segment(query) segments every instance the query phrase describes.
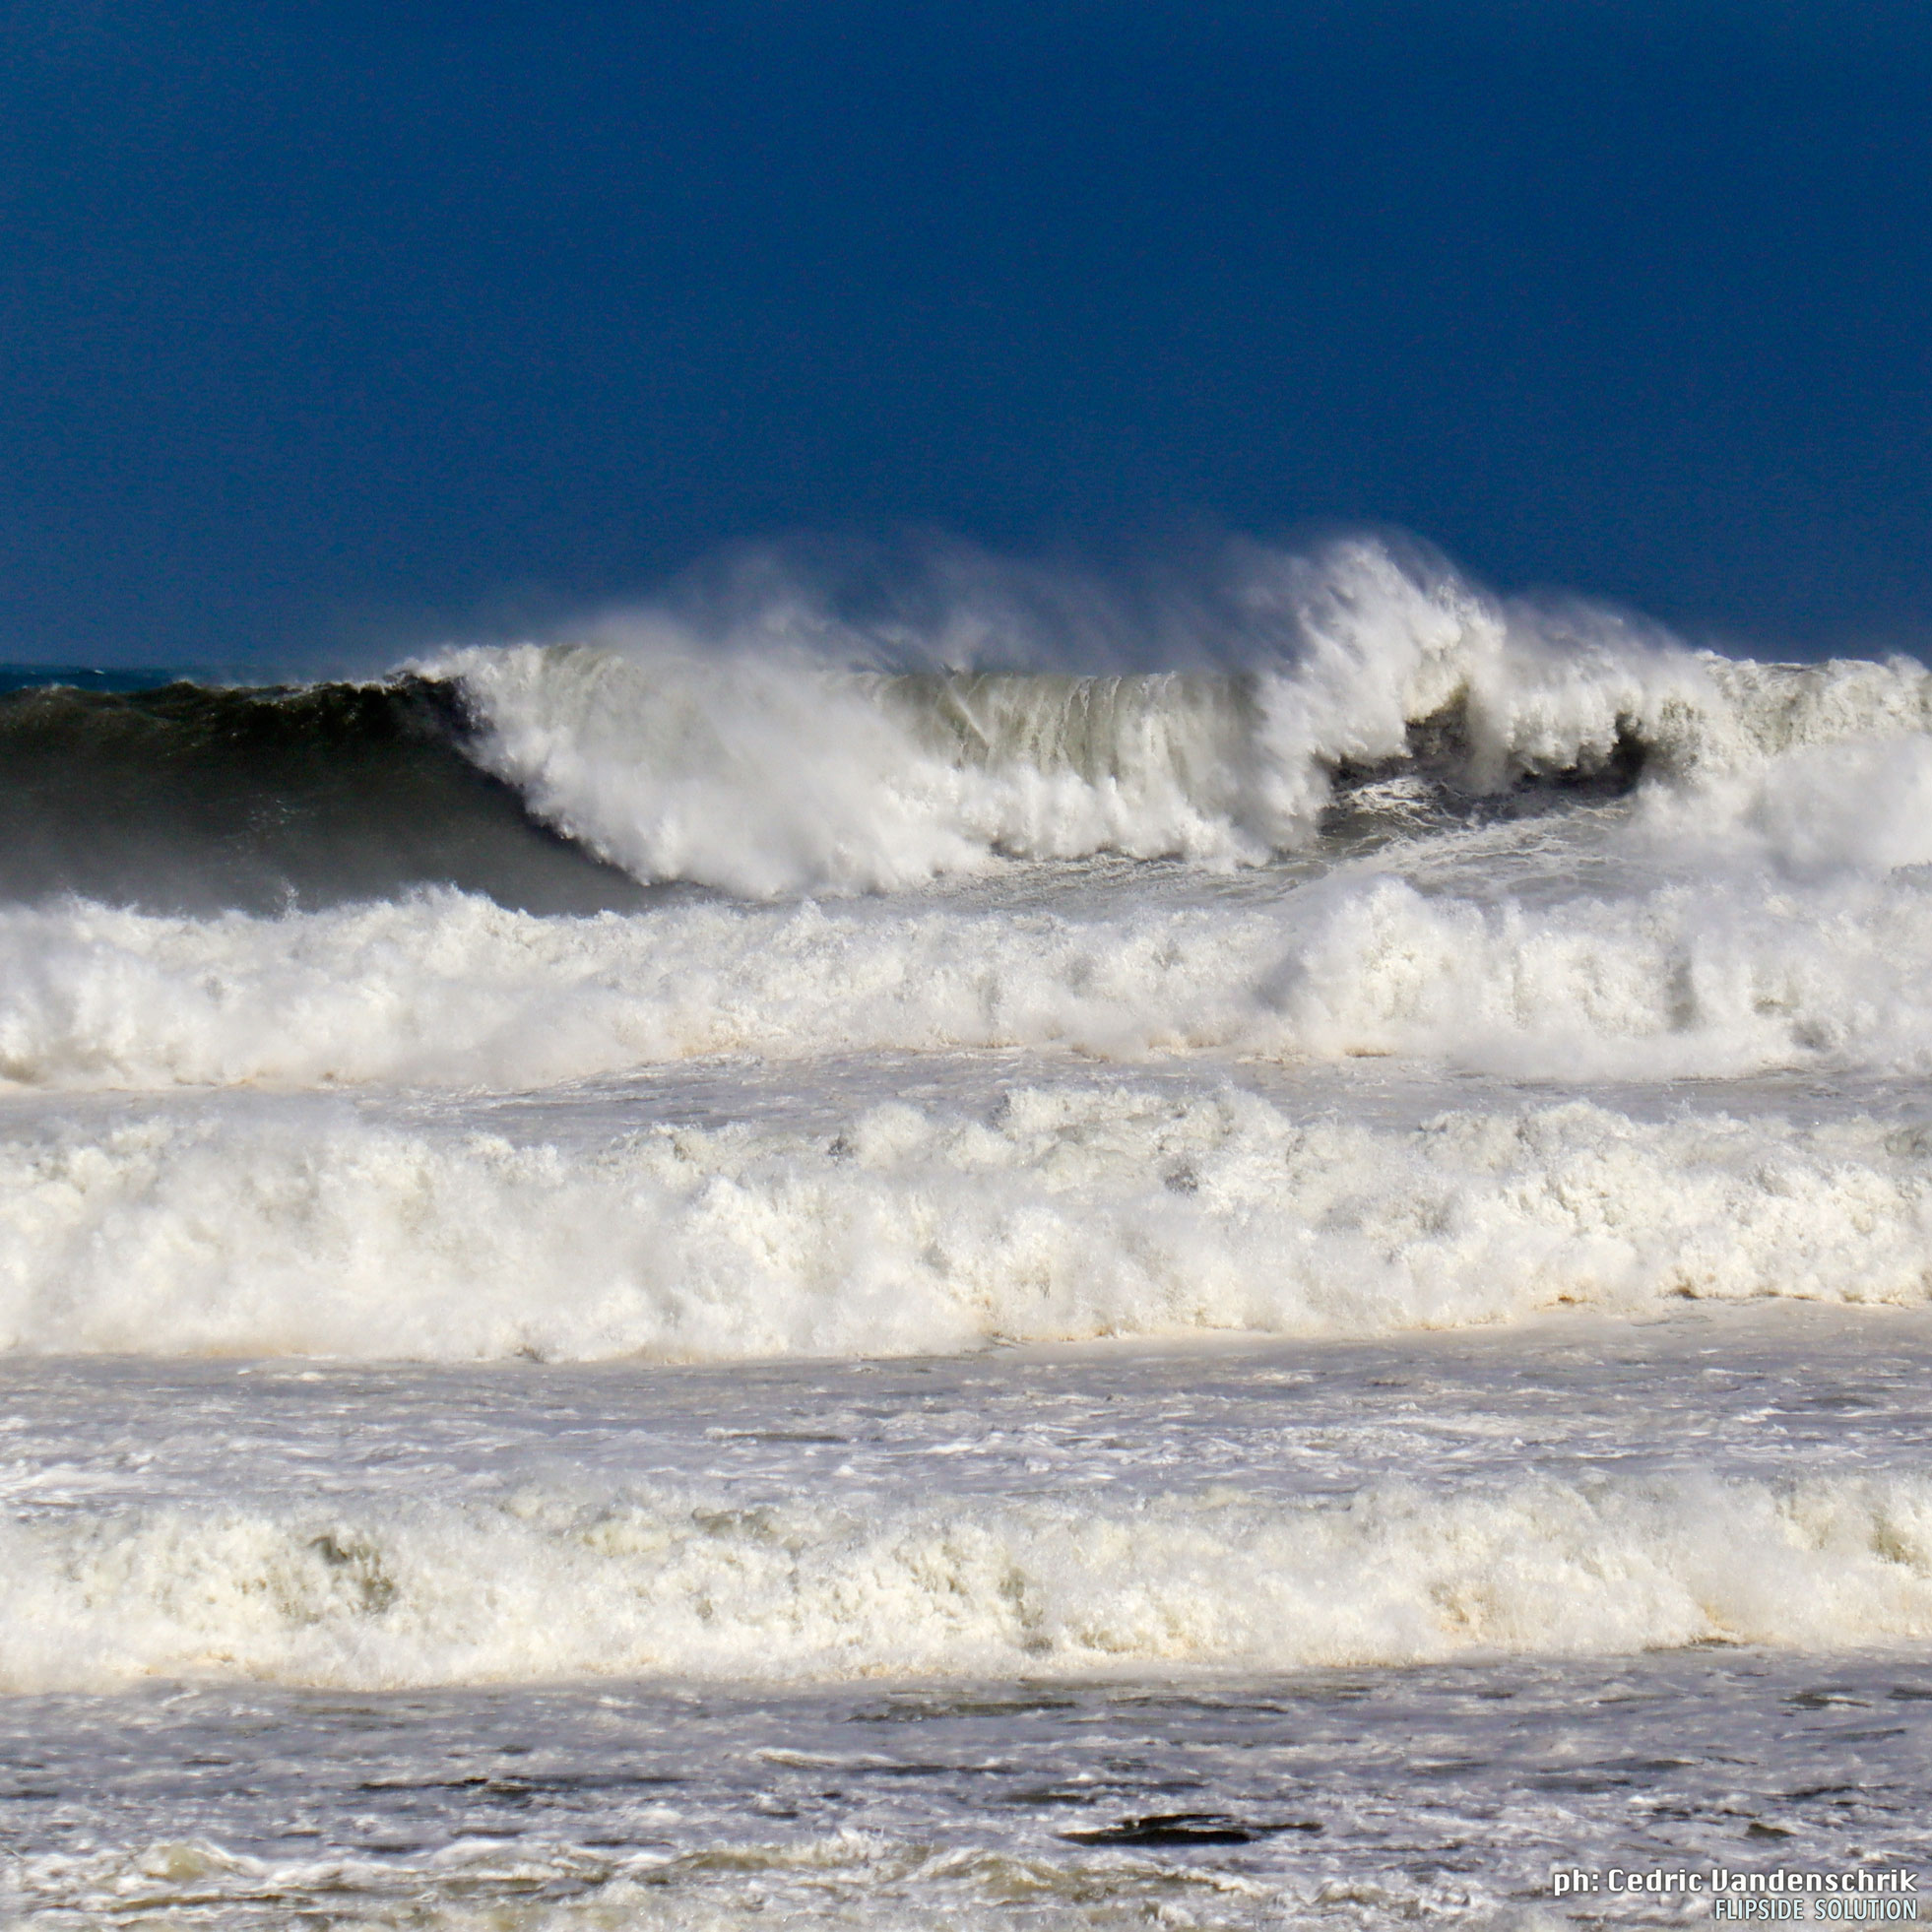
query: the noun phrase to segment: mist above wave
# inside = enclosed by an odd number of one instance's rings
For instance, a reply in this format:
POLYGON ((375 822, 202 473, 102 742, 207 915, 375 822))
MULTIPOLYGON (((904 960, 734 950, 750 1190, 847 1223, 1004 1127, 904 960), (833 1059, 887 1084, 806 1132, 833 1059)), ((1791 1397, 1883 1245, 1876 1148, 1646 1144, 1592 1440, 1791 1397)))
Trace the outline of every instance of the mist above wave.
POLYGON ((419 668, 457 686, 479 729, 471 753, 515 788, 538 817, 642 880, 690 879, 752 897, 888 889, 992 868, 1004 858, 1169 857, 1226 869, 1312 847, 1366 776, 1413 771, 1461 805, 1555 782, 1625 788, 1642 772, 1702 797, 1795 750, 1924 733, 1932 717, 1932 676, 1913 663, 1767 666, 1725 660, 1583 604, 1547 608, 1491 599, 1447 568, 1361 539, 1305 557, 1242 546, 1225 552, 1197 600, 1141 634, 1118 612, 1086 626, 1004 608, 982 614, 964 590, 916 626, 836 624, 820 608, 775 597, 710 624, 660 614, 610 620, 575 642, 452 649, 419 668), (1096 647, 1144 658, 1165 652, 1194 669, 1069 673, 1051 667, 1096 647))

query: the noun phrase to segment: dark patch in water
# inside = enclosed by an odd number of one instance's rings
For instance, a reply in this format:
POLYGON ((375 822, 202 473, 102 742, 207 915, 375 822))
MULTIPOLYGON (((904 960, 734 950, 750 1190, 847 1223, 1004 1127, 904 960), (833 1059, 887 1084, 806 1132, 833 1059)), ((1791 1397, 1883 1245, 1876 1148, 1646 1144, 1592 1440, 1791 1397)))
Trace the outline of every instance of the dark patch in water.
POLYGON ((1391 837, 1539 815, 1573 805, 1608 803, 1629 795, 1642 778, 1650 753, 1632 721, 1620 718, 1610 752, 1575 766, 1516 768, 1493 783, 1479 783, 1464 704, 1459 702, 1407 728, 1404 755, 1377 762, 1342 761, 1330 771, 1333 795, 1320 825, 1324 842, 1350 847, 1378 844, 1391 837))
POLYGON ((1112 1826, 1085 1831, 1071 1831, 1058 1834, 1063 1840, 1091 1844, 1148 1846, 1248 1843, 1284 1833, 1320 1834, 1324 1828, 1316 1820, 1248 1825, 1223 1814, 1179 1813, 1152 1815, 1126 1820, 1112 1826))
POLYGON ((643 886, 534 820, 513 789, 482 771, 464 752, 475 729, 454 686, 413 676, 378 685, 320 684, 296 689, 220 690, 182 681, 131 692, 44 685, 0 692, 0 898, 31 902, 70 894, 157 913, 310 909, 442 885, 485 895, 508 907, 545 914, 637 908, 651 896, 643 886))

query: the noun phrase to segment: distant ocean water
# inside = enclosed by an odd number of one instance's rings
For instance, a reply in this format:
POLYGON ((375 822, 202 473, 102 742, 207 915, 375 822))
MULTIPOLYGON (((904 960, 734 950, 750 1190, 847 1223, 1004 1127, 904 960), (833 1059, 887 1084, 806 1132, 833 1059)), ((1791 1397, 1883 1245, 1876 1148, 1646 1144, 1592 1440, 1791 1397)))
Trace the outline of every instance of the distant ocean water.
POLYGON ((1535 611, 1361 543, 1243 563, 1238 631, 1162 669, 1079 670, 1028 638, 833 635, 774 608, 721 639, 657 619, 564 643, 450 647, 374 681, 251 689, 161 675, 0 672, 0 1340, 7 1346, 0 1581, 0 1902, 26 1925, 1380 1925, 1704 1915, 1703 1900, 1557 1900, 1550 1867, 1915 1869, 1928 1839, 1932 1498, 1932 675, 1910 660, 1777 666, 1715 656, 1585 606, 1535 611))
POLYGON ((17 665, 0 663, 0 692, 48 687, 125 694, 152 689, 192 674, 158 668, 106 668, 48 665, 17 665))

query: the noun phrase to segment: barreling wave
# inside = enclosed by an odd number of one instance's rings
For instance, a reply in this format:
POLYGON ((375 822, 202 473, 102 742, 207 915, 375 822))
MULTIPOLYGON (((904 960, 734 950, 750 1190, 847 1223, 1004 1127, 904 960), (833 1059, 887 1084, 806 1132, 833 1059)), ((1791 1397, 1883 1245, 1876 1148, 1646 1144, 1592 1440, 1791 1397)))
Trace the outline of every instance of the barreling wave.
POLYGON ((1776 1481, 1616 1474, 1578 1481, 1531 1477, 1486 1492, 1378 1483, 1347 1497, 1288 1504, 1222 1492, 1119 1503, 1092 1491, 1056 1502, 958 1497, 913 1506, 843 1509, 834 1498, 747 1507, 728 1494, 667 1487, 601 1497, 534 1484, 474 1504, 342 1499, 306 1507, 170 1507, 0 1522, 0 1690, 113 1689, 141 1677, 261 1681, 359 1689, 661 1675, 773 1683, 880 1677, 1110 1676, 1155 1667, 1167 1672, 1409 1664, 1485 1653, 1592 1655, 1722 1642, 1817 1648, 1921 1642, 1932 1633, 1932 1487, 1911 1473, 1776 1481))
MULTIPOLYGON (((1737 784, 1774 760, 1810 749, 1924 736, 1932 725, 1932 675, 1911 661, 1771 667, 1724 659, 1581 606, 1549 611, 1490 600, 1445 569, 1422 569, 1374 543, 1352 543, 1311 559, 1248 549, 1232 555, 1210 618, 1177 644, 1218 669, 1073 676, 1037 671, 881 671, 862 661, 907 640, 838 637, 856 665, 827 662, 821 623, 759 621, 705 639, 664 620, 610 625, 594 642, 452 650, 419 669, 457 685, 478 728, 473 754, 516 789, 539 817, 640 879, 694 879, 748 896, 887 889, 991 868, 1002 859, 1171 858, 1227 869, 1320 848, 1325 835, 1439 829, 1514 805, 1628 791, 1645 771, 1679 789, 1737 784)), ((1052 639, 1006 638, 1007 654, 1053 656, 1052 639)), ((940 626, 929 649, 943 650, 957 626, 940 626)))
POLYGON ((1357 541, 1307 559, 1251 548, 1230 551, 1200 607, 1150 638, 1110 640, 1191 668, 1074 673, 1051 668, 1090 645, 1077 623, 973 622, 944 608, 918 628, 837 626, 781 599, 718 624, 659 615, 601 624, 576 641, 446 649, 387 683, 246 692, 178 685, 133 695, 45 689, 0 694, 0 896, 30 900, 66 892, 157 910, 311 908, 441 883, 540 913, 638 906, 641 886, 680 880, 757 899, 889 890, 996 869, 1008 860, 1163 859, 1222 869, 1630 790, 1643 774, 1662 792, 1739 815, 1755 774, 1793 755, 1932 740, 1932 676, 1912 663, 1764 666, 1699 653, 1606 612, 1499 603, 1441 568, 1357 541))
POLYGON ((153 1117, 112 1130, 13 1134, 0 1142, 0 1347, 16 1350, 459 1360, 743 1359, 934 1353, 993 1344, 1204 1334, 1355 1335, 1518 1321, 1560 1305, 1651 1316, 1685 1298, 1920 1306, 1932 1298, 1930 1135, 1863 1121, 1800 1129, 1778 1120, 1708 1117, 1648 1125, 1586 1103, 1457 1112, 1406 1130, 1306 1120, 1239 1089, 1189 1098, 1115 1088, 1019 1088, 989 1121, 878 1105, 834 1133, 661 1127, 584 1149, 369 1121, 338 1105, 153 1117))

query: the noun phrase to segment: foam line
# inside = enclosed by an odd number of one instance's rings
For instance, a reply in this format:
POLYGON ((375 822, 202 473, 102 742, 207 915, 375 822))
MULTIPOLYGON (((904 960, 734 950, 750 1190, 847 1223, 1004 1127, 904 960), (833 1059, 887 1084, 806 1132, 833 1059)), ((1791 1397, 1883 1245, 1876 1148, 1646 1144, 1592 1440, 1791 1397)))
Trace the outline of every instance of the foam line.
POLYGON ((110 1516, 27 1519, 0 1524, 0 1688, 106 1690, 147 1675, 376 1689, 641 1675, 800 1682, 885 1676, 1103 1676, 1125 1671, 1410 1664, 1473 1653, 1608 1654, 1716 1641, 1834 1648, 1922 1640, 1932 1633, 1932 1492, 1922 1478, 1879 1475, 1791 1482, 1622 1476, 1446 1493, 1387 1483, 1320 1504, 1259 1505, 1229 1491, 1115 1509, 1091 1495, 1056 1504, 963 1500, 848 1511, 832 1499, 750 1508, 693 1492, 641 1490, 600 1498, 527 1484, 499 1501, 408 1507, 322 1503, 306 1511, 153 1508, 110 1516))
POLYGON ((1416 1130, 1304 1120, 1241 1090, 1196 1096, 1093 1088, 1018 1090, 985 1123, 885 1103, 832 1136, 744 1127, 645 1129, 576 1152, 476 1132, 413 1129, 315 1109, 161 1115, 102 1133, 15 1134, 0 1144, 0 1346, 49 1352, 587 1360, 639 1355, 676 1361, 939 1352, 1005 1339, 1040 1341, 1203 1333, 1360 1334, 1516 1320, 1561 1304, 1648 1313, 1678 1297, 1919 1305, 1932 1290, 1924 1244, 1932 1197, 1924 1137, 1856 1120, 1800 1129, 1776 1120, 1707 1117, 1644 1124, 1585 1103, 1447 1114, 1416 1130))

